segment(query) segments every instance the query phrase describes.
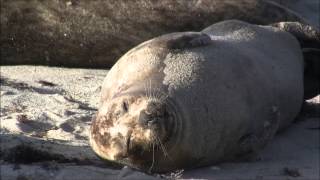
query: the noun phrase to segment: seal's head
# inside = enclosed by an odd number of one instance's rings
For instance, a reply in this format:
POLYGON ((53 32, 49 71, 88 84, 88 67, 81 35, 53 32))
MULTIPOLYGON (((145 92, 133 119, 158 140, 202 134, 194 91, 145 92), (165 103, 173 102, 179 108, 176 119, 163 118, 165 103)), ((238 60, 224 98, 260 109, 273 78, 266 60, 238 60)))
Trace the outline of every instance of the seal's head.
POLYGON ((166 145, 170 142, 172 136, 175 130, 176 124, 174 118, 175 114, 169 107, 170 105, 167 98, 151 98, 147 96, 137 96, 123 95, 112 99, 107 102, 103 102, 95 118, 92 123, 90 137, 90 142, 93 149, 100 157, 112 161, 118 162, 142 169, 152 168, 155 162, 159 162, 162 158, 167 158, 168 148, 166 145))

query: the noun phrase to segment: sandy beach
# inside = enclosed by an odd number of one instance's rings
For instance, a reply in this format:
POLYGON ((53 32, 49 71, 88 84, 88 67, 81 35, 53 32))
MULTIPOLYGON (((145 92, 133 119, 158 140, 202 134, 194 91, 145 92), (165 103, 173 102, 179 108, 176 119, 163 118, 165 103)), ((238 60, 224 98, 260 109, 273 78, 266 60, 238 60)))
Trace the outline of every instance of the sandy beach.
POLYGON ((319 128, 320 124, 318 111, 320 105, 319 96, 313 99, 306 105, 304 111, 293 125, 285 131, 278 134, 274 140, 256 158, 249 162, 239 162, 225 163, 214 166, 200 168, 192 170, 183 170, 170 174, 156 174, 152 176, 137 171, 106 163, 97 158, 88 144, 88 132, 92 117, 96 111, 102 82, 109 70, 76 69, 35 66, 1 66, 1 175, 1 179, 14 179, 18 177, 24 177, 37 180, 39 176, 45 179, 69 179, 73 177, 77 179, 143 179, 157 178, 194 179, 279 179, 291 178, 304 180, 309 179, 317 179, 319 175, 319 157, 320 139, 319 128), (32 159, 29 154, 33 154, 32 159))

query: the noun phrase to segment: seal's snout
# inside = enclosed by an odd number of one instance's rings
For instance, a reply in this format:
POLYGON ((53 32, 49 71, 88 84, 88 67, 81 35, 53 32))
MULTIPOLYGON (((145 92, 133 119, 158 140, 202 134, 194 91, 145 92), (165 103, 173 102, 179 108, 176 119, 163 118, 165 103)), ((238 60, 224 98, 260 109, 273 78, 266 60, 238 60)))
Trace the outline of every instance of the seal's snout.
POLYGON ((149 114, 145 112, 147 111, 142 111, 140 114, 138 122, 142 127, 149 128, 147 127, 151 128, 153 126, 157 125, 161 121, 161 117, 154 116, 153 114, 149 114))
POLYGON ((146 108, 140 111, 138 122, 141 127, 151 130, 154 140, 160 140, 162 141, 166 135, 167 127, 166 125, 168 120, 168 114, 166 111, 166 107, 164 103, 160 102, 158 102, 150 101, 149 103, 148 101, 146 108))
POLYGON ((90 141, 94 151, 100 156, 106 159, 112 160, 131 161, 139 159, 140 160, 144 159, 154 152, 158 150, 156 147, 160 144, 163 144, 168 138, 168 115, 165 103, 157 100, 144 97, 121 96, 104 103, 103 104, 92 124, 90 141))

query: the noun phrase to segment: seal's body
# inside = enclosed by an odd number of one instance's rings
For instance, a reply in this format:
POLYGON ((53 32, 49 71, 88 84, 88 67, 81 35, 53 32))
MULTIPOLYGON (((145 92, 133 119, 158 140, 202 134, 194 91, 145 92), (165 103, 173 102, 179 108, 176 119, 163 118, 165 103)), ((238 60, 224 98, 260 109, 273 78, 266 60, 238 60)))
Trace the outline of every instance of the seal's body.
POLYGON ((94 151, 100 156, 105 159, 129 165, 136 168, 158 172, 168 171, 180 168, 187 168, 206 165, 228 160, 232 160, 257 151, 273 138, 277 131, 292 122, 300 110, 303 100, 303 78, 304 64, 300 46, 296 38, 290 34, 273 27, 253 25, 238 21, 226 21, 211 26, 200 32, 189 32, 168 34, 148 41, 138 46, 127 53, 117 62, 107 75, 102 87, 101 106, 92 125, 90 141, 94 151))

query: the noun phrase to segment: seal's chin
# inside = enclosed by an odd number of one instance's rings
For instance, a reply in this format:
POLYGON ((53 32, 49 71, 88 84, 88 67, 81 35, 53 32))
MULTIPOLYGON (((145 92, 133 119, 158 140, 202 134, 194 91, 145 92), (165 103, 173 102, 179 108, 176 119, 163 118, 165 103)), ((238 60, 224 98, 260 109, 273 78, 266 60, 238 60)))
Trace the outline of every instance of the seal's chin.
POLYGON ((144 97, 131 97, 118 97, 106 103, 100 108, 96 118, 92 122, 90 137, 90 142, 93 149, 100 157, 109 160, 140 167, 140 166, 149 164, 153 162, 156 154, 157 158, 165 158, 167 152, 170 147, 166 146, 172 136, 173 137, 174 117, 170 112, 165 101, 161 101, 144 97))

